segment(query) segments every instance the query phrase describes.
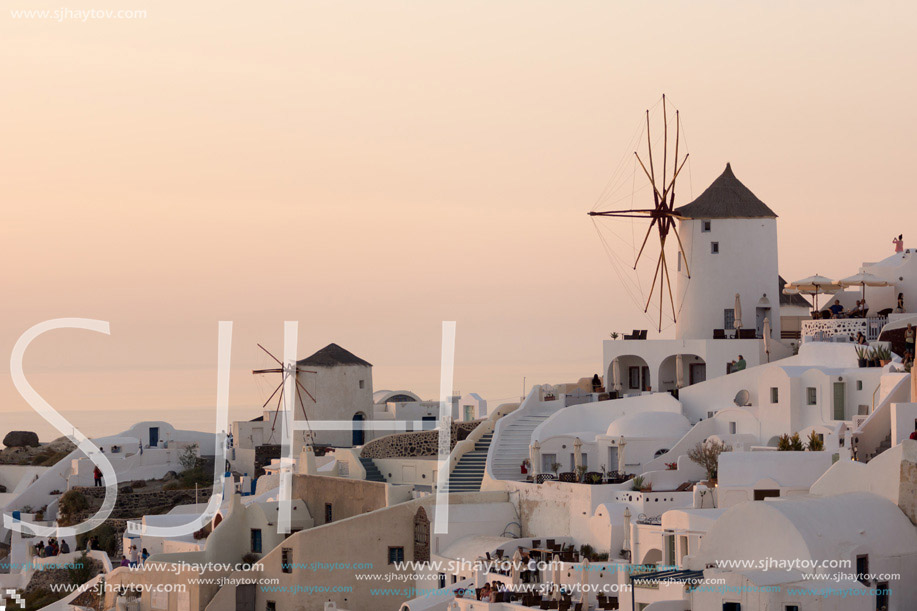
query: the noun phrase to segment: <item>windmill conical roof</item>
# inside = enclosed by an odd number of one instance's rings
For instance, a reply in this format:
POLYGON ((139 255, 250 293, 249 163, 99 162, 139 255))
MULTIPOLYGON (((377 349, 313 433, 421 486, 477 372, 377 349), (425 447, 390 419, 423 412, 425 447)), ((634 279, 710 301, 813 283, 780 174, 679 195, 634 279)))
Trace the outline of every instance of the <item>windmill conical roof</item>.
POLYGON ((675 209, 675 214, 688 218, 708 219, 717 218, 777 218, 776 214, 742 183, 735 176, 728 162, 725 170, 700 196, 690 203, 675 209))
POLYGON ((333 367, 345 365, 358 365, 370 367, 372 364, 362 359, 345 349, 334 343, 332 343, 308 357, 297 362, 299 366, 320 367, 333 367))

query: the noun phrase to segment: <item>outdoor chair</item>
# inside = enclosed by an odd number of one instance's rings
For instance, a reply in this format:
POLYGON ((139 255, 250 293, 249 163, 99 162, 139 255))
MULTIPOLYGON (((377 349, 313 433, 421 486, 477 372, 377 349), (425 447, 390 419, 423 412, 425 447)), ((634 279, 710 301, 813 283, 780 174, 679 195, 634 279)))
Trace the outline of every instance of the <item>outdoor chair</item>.
POLYGON ((713 332, 713 339, 726 339, 726 336, 725 329, 714 329, 713 332))
POLYGON ((536 484, 541 484, 546 481, 551 480, 555 480, 557 479, 555 475, 548 473, 541 473, 536 476, 535 479, 536 484))
POLYGON ((575 472, 563 472, 559 474, 559 481, 563 482, 574 483, 578 480, 575 472))

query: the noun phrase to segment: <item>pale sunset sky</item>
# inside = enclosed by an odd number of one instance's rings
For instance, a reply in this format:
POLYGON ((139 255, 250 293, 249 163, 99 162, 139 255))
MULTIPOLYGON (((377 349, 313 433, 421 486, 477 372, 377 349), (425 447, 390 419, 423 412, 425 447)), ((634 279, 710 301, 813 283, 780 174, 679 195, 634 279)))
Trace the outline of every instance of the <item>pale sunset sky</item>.
MULTIPOLYGON (((891 253, 891 236, 904 232, 906 245, 917 246, 913 199, 917 6, 912 2, 636 2, 535 0, 194 2, 77 0, 69 10, 146 10, 146 19, 27 19, 17 11, 61 8, 43 0, 4 0, 0 20, 0 187, 4 265, 0 353, 5 364, 18 336, 35 323, 60 316, 110 320, 111 336, 67 330, 40 338, 26 358, 26 371, 37 390, 87 434, 114 433, 135 419, 170 419, 179 426, 213 422, 218 320, 234 320, 232 417, 254 418, 276 380, 255 380, 249 370, 271 364, 256 341, 281 354, 283 320, 299 320, 301 357, 334 341, 374 364, 374 388, 409 388, 430 399, 438 394, 441 320, 457 320, 456 389, 479 392, 495 405, 518 397, 524 384, 569 381, 601 371, 601 343, 611 331, 653 327, 620 289, 587 213, 627 150, 635 127, 663 93, 681 112, 692 162, 679 204, 697 195, 731 162, 736 175, 778 214, 780 272, 789 280, 817 273, 839 278, 891 253)), ((15 392, 6 364, 0 369, 0 432, 24 427, 57 437, 15 392)))

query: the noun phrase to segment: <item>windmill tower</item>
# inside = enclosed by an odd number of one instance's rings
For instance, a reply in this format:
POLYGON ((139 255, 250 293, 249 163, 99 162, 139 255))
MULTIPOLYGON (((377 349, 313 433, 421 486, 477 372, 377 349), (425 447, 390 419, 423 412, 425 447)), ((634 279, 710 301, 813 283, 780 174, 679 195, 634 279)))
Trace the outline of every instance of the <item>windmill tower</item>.
POLYGON ((683 251, 678 253, 677 272, 678 316, 676 330, 676 339, 711 339, 714 329, 732 329, 736 294, 740 296, 743 329, 755 329, 760 337, 765 317, 770 320, 772 338, 780 340, 780 330, 776 214, 736 178, 729 163, 722 174, 695 201, 673 210, 678 219, 678 234, 682 237, 683 251))

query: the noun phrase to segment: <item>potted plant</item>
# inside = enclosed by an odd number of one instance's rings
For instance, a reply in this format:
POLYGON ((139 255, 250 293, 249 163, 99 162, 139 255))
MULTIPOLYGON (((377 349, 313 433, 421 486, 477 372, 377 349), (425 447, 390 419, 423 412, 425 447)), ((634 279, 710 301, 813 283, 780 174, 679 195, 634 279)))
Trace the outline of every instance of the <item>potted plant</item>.
POLYGON ((558 462, 552 462, 550 466, 551 471, 554 473, 556 479, 558 472, 562 465, 558 462))
POLYGON ((632 479, 632 491, 642 491, 645 485, 645 481, 643 476, 637 476, 632 479))
POLYGON ((577 475, 577 481, 583 482, 584 480, 584 476, 587 470, 587 466, 581 465, 575 468, 577 475))
POLYGON ((610 336, 612 340, 617 340, 620 336, 618 332, 612 332, 611 331, 610 336))
POLYGON ((891 360, 891 351, 888 347, 884 346, 877 346, 875 350, 876 354, 876 357, 879 362, 879 366, 885 367, 891 360))
POLYGON ((808 436, 807 451, 824 451, 824 443, 821 437, 813 429, 808 436))
POLYGON ((603 480, 603 475, 596 473, 591 473, 588 479, 590 484, 595 485, 600 485, 603 480))
POLYGON ((878 362, 877 357, 875 349, 869 349, 867 353, 868 367, 878 367, 878 362))
POLYGON ((856 350, 859 368, 863 368, 867 367, 868 363, 868 347, 857 347, 856 350))

